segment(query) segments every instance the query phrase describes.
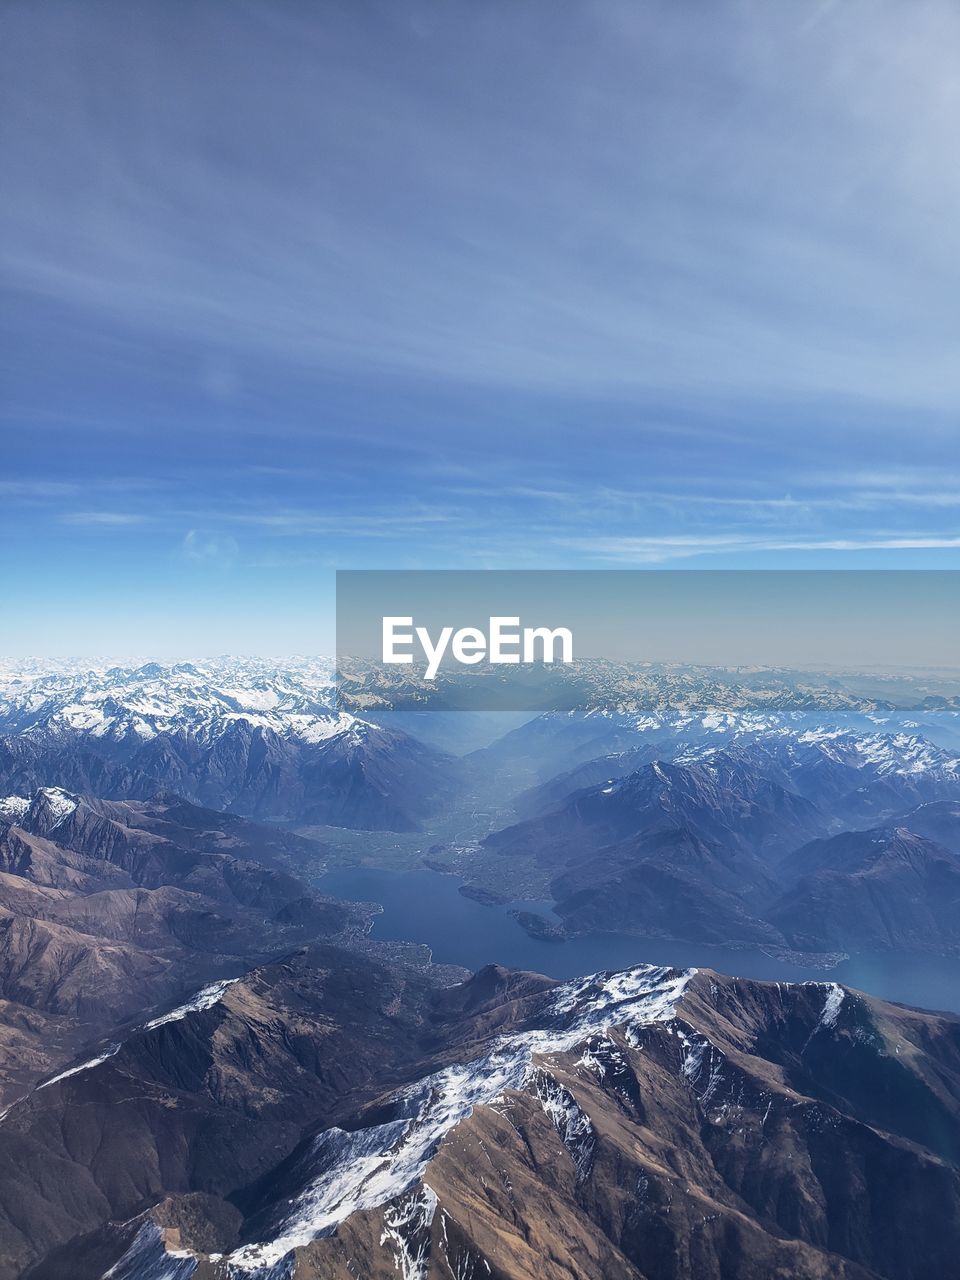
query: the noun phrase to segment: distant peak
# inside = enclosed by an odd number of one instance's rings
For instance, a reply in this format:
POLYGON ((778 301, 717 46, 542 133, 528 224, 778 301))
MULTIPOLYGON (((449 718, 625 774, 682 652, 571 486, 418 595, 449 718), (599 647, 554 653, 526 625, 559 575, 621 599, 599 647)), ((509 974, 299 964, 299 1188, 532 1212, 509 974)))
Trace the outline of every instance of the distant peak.
POLYGON ((37 791, 24 815, 24 824, 35 834, 46 835, 62 824, 78 807, 80 798, 59 787, 46 787, 37 791))
POLYGON ((15 795, 0 798, 0 818, 19 823, 30 809, 31 802, 29 798, 15 795))

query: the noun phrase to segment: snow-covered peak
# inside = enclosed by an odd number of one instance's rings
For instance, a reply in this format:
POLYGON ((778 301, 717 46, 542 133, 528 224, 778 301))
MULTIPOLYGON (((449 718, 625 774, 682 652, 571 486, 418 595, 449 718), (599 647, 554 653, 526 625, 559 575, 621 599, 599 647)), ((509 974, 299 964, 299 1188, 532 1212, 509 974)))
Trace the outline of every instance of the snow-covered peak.
POLYGON ((219 659, 207 662, 170 664, 148 663, 137 666, 58 670, 38 675, 30 672, 16 679, 9 671, 0 686, 0 732, 45 741, 81 735, 132 747, 162 734, 187 733, 204 743, 213 742, 236 725, 243 724, 307 742, 319 742, 342 731, 352 720, 334 708, 333 665, 326 659, 300 659, 275 663, 257 659, 219 659))
POLYGON ((854 731, 845 726, 817 725, 798 731, 781 726, 758 735, 736 734, 723 744, 699 743, 687 745, 672 758, 680 765, 699 764, 708 768, 725 757, 725 753, 740 748, 753 752, 758 757, 776 761, 791 770, 821 760, 862 772, 866 778, 923 777, 942 782, 960 784, 960 756, 931 742, 918 734, 902 732, 887 733, 854 731))
MULTIPOLYGON (((239 1247, 227 1255, 206 1255, 231 1280, 284 1280, 292 1274, 291 1252, 330 1232, 359 1210, 384 1210, 384 1243, 394 1248, 398 1271, 410 1280, 424 1280, 426 1255, 415 1245, 422 1228, 429 1228, 439 1201, 424 1177, 439 1143, 478 1106, 497 1106, 508 1090, 529 1090, 556 1128, 579 1170, 589 1164, 594 1138, 592 1126, 571 1095, 551 1074, 551 1057, 577 1048, 616 1025, 635 1039, 642 1028, 674 1019, 685 989, 696 972, 641 965, 622 972, 597 974, 561 985, 545 1000, 527 1028, 498 1037, 482 1057, 437 1071, 393 1095, 394 1119, 359 1130, 328 1129, 314 1137, 308 1159, 312 1173, 300 1194, 284 1203, 282 1214, 265 1239, 239 1247)), ((124 1254, 106 1274, 103 1280, 191 1280, 201 1260, 188 1249, 169 1248, 165 1232, 146 1219, 124 1254)), ((205 989, 182 1011, 205 1006, 207 994, 228 985, 222 982, 205 989)), ((98 1065, 105 1057, 82 1065, 72 1073, 98 1065)))
POLYGON ((872 767, 878 776, 922 774, 934 774, 945 779, 960 779, 960 758, 919 735, 903 732, 888 734, 852 734, 841 730, 817 728, 800 735, 798 741, 801 745, 814 744, 827 756, 833 759, 872 767))
MULTIPOLYGON (((444 1210, 441 1187, 431 1185, 431 1164, 442 1142, 480 1106, 507 1112, 519 1091, 539 1106, 556 1131, 572 1163, 578 1184, 590 1176, 601 1132, 589 1114, 590 1100, 571 1083, 569 1064, 556 1062, 558 1055, 577 1052, 576 1071, 588 1073, 601 1084, 622 1067, 625 1051, 647 1048, 647 1029, 659 1025, 673 1050, 666 1056, 705 1114, 723 1117, 742 1088, 742 1076, 729 1068, 725 1052, 685 1017, 681 1002, 696 972, 641 965, 624 971, 602 973, 563 983, 546 996, 523 1028, 495 1038, 482 1056, 438 1070, 381 1100, 377 1110, 391 1118, 357 1129, 330 1128, 318 1133, 296 1163, 300 1193, 277 1200, 274 1219, 258 1217, 263 1237, 224 1254, 197 1254, 147 1217, 130 1220, 136 1231, 126 1251, 103 1280, 189 1280, 208 1268, 226 1280, 289 1280, 298 1267, 295 1251, 334 1231, 355 1213, 381 1212, 380 1245, 392 1251, 397 1272, 408 1280, 426 1280, 446 1246, 446 1232, 432 1240, 430 1227, 444 1210)), ((805 984, 823 999, 810 1038, 835 1034, 848 993, 834 983, 805 984)))
MULTIPOLYGON (((86 663, 0 662, 0 733, 44 740, 85 736, 132 748, 160 734, 187 733, 204 743, 213 742, 239 723, 311 744, 341 732, 348 716, 336 710, 334 661, 326 658, 223 658, 190 662, 86 663)), ((690 741, 718 741, 785 730, 794 733, 817 732, 817 725, 847 723, 859 731, 895 733, 934 714, 956 719, 960 714, 960 697, 949 699, 935 713, 923 708, 927 684, 899 686, 899 704, 858 690, 858 680, 779 671, 585 661, 550 673, 558 691, 558 705, 569 707, 569 691, 573 689, 574 708, 545 715, 580 718, 640 735, 654 733, 690 741)), ((349 672, 349 707, 362 715, 396 704, 423 705, 444 688, 443 681, 428 685, 406 670, 373 666, 349 672)))
POLYGON ((14 795, 0 799, 0 817, 37 834, 44 835, 53 830, 75 811, 80 798, 58 787, 48 787, 39 789, 31 798, 14 795))
POLYGON ((218 1004, 230 986, 238 982, 240 978, 232 978, 214 982, 203 988, 191 999, 167 1013, 145 1023, 143 1029, 152 1030, 165 1025, 182 1020, 191 1013, 207 1010, 218 1004))
MULTIPOLYGON (((557 1054, 569 1052, 593 1036, 617 1025, 630 1030, 670 1020, 695 970, 677 970, 644 965, 623 972, 598 974, 562 985, 543 1007, 537 1026, 499 1037, 483 1058, 447 1067, 397 1094, 399 1118, 352 1133, 334 1127, 314 1139, 312 1158, 318 1174, 293 1201, 270 1239, 242 1246, 228 1257, 232 1275, 269 1274, 294 1249, 335 1228, 354 1212, 386 1206, 420 1184, 434 1151, 446 1135, 478 1106, 492 1106, 508 1091, 534 1085, 543 1093, 539 1064, 557 1054)), ((555 1108, 555 1100, 546 1093, 543 1106, 555 1108)))
POLYGON ((24 825, 36 834, 47 835, 60 826, 78 807, 80 798, 58 787, 47 787, 37 791, 21 819, 24 825))
POLYGON ((16 823, 21 821, 30 808, 30 798, 13 795, 5 797, 0 797, 0 818, 16 823))

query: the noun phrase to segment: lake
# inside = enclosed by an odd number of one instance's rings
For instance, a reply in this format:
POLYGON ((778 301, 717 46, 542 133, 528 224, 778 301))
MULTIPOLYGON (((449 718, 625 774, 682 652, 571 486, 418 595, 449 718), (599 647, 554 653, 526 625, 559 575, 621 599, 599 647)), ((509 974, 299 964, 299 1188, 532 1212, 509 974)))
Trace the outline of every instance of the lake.
POLYGON ((852 957, 830 971, 806 968, 774 959, 761 952, 602 932, 558 942, 532 938, 508 912, 512 909, 529 909, 549 916, 549 904, 517 902, 502 906, 485 906, 461 895, 457 877, 427 870, 400 871, 363 867, 333 869, 318 881, 318 889, 341 899, 380 902, 384 912, 377 916, 370 936, 375 939, 413 941, 429 945, 435 961, 476 969, 492 962, 564 979, 604 969, 617 969, 641 962, 680 967, 709 967, 728 974, 763 980, 800 981, 835 980, 886 999, 960 1013, 960 962, 921 956, 883 955, 852 957))

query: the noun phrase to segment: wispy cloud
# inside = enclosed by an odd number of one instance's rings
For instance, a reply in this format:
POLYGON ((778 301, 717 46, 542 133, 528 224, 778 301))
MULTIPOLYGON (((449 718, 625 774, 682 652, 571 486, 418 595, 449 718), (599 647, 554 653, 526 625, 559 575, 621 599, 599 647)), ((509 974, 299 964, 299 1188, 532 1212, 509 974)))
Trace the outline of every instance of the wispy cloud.
POLYGON ((424 3, 377 24, 352 6, 276 20, 258 10, 166 11, 143 30, 113 21, 117 6, 101 1, 78 18, 28 7, 8 17, 5 74, 11 104, 33 103, 8 141, 7 170, 16 180, 3 227, 5 270, 21 292, 122 325, 128 335, 201 343, 196 389, 217 403, 232 402, 250 378, 249 360, 374 375, 400 373, 481 386, 710 397, 820 395, 940 407, 960 390, 951 333, 960 244, 960 188, 950 161, 959 107, 953 64, 960 14, 947 0, 916 7, 852 0, 811 22, 792 8, 753 3, 696 14, 670 3, 556 9, 536 3, 495 24, 473 5, 455 4, 445 20, 424 3), (103 115, 84 92, 85 52, 104 49, 101 92, 123 108, 103 115), (152 111, 152 77, 139 84, 133 69, 148 62, 169 89, 168 110, 152 111), (509 112, 468 87, 496 82, 509 112), (39 66, 46 92, 39 97, 26 77, 39 66), (256 105, 247 95, 251 66, 259 68, 256 105), (65 203, 56 185, 83 173, 65 203))
POLYGON ((239 546, 235 539, 203 530, 191 529, 185 535, 180 546, 181 553, 185 559, 197 564, 218 567, 229 567, 236 563, 239 553, 239 546))
POLYGON ((597 537, 564 540, 566 545, 598 561, 640 564, 653 564, 696 556, 733 552, 769 553, 782 552, 855 552, 905 550, 960 550, 960 536, 883 536, 856 538, 762 538, 743 535, 703 535, 661 536, 653 535, 648 537, 597 537))
POLYGON ((401 531, 419 530, 446 524, 456 518, 452 512, 437 510, 408 511, 402 509, 391 511, 355 511, 349 510, 327 511, 271 511, 258 513, 246 511, 227 513, 224 518, 229 521, 256 527, 268 533, 292 536, 305 536, 338 534, 366 537, 390 537, 401 531))
POLYGON ((34 501, 56 500, 73 496, 79 492, 79 487, 76 483, 39 479, 0 479, 0 498, 34 501))
POLYGON ((501 6, 409 0, 400 6, 253 4, 155 5, 150 22, 132 22, 125 0, 91 0, 83 6, 7 5, 0 59, 0 108, 15 125, 0 140, 7 196, 0 214, 0 343, 5 351, 0 531, 28 633, 52 561, 108 644, 117 609, 135 584, 162 593, 171 628, 189 626, 207 603, 232 644, 238 618, 257 625, 257 601, 270 596, 278 624, 332 567, 671 564, 956 564, 960 474, 956 459, 956 299, 960 285, 960 87, 955 68, 960 12, 953 0, 691 6, 663 0, 501 6))
POLYGON ((59 518, 63 523, 82 526, 120 527, 143 524, 146 518, 143 514, 114 511, 75 511, 66 513, 59 518))

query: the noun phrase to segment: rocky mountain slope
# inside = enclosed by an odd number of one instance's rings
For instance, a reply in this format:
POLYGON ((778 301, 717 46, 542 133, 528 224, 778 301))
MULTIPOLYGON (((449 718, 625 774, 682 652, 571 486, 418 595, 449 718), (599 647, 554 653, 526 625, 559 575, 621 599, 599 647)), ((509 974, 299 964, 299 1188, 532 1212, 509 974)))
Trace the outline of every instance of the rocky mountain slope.
MULTIPOLYGON (((620 758, 604 757, 590 769, 609 768, 608 778, 565 795, 563 778, 528 793, 521 803, 529 811, 542 801, 546 810, 487 837, 467 871, 477 884, 498 887, 533 866, 569 931, 614 930, 716 943, 743 942, 805 952, 904 949, 956 954, 959 948, 960 859, 956 810, 960 791, 960 758, 916 736, 807 731, 798 736, 779 731, 725 747, 686 748, 672 759, 653 759, 622 775, 615 770, 620 758)), ((567 779, 583 778, 585 765, 567 779)), ((633 767, 639 752, 626 756, 633 767)))
POLYGON ((412 831, 453 796, 460 778, 455 760, 401 732, 335 709, 330 664, 306 661, 277 666, 259 661, 222 661, 205 664, 188 663, 75 671, 8 679, 0 685, 0 792, 28 794, 40 787, 53 786, 118 799, 148 800, 159 791, 173 791, 196 803, 263 819, 381 830, 412 831))
POLYGON ((86 1280, 330 1280, 335 1277, 587 1280, 605 1276, 658 1280, 736 1280, 781 1275, 812 1280, 917 1280, 960 1276, 960 1020, 882 1003, 831 984, 755 983, 702 972, 641 968, 564 983, 491 968, 452 988, 329 948, 310 948, 280 964, 266 966, 126 1036, 111 1053, 31 1094, 0 1122, 0 1276, 86 1280))
POLYGON ((361 935, 368 917, 359 909, 316 895, 288 869, 320 860, 323 848, 300 838, 196 807, 172 796, 149 802, 104 802, 48 788, 28 797, 7 797, 0 805, 0 1102, 10 1103, 43 1074, 67 1063, 75 1053, 155 1006, 186 995, 210 980, 235 974, 311 939, 361 935))
POLYGON ((890 950, 960 954, 960 857, 902 825, 859 832, 852 832, 804 846, 782 864, 779 877, 790 885, 769 910, 769 919, 789 936, 795 946, 807 950, 843 949, 866 952, 890 950))
MULTIPOLYGON (((536 716, 470 756, 463 770, 446 753, 417 739, 421 728, 428 741, 455 744, 479 726, 443 711, 454 691, 450 675, 430 684, 406 669, 361 667, 335 689, 333 664, 325 659, 218 659, 168 664, 0 663, 0 791, 25 793, 49 784, 116 798, 146 799, 158 789, 176 790, 195 802, 262 818, 402 831, 418 829, 447 806, 465 779, 487 786, 496 798, 584 766, 588 773, 571 777, 566 794, 601 779, 589 771, 601 757, 611 757, 606 778, 619 777, 651 759, 672 759, 687 750, 783 735, 792 740, 841 726, 847 734, 916 737, 954 749, 960 742, 960 697, 944 695, 936 681, 908 676, 888 679, 779 671, 584 662, 543 672, 544 694, 562 708, 536 716), (464 733, 449 730, 462 719, 464 733)), ((913 803, 937 798, 918 794, 913 803)))

